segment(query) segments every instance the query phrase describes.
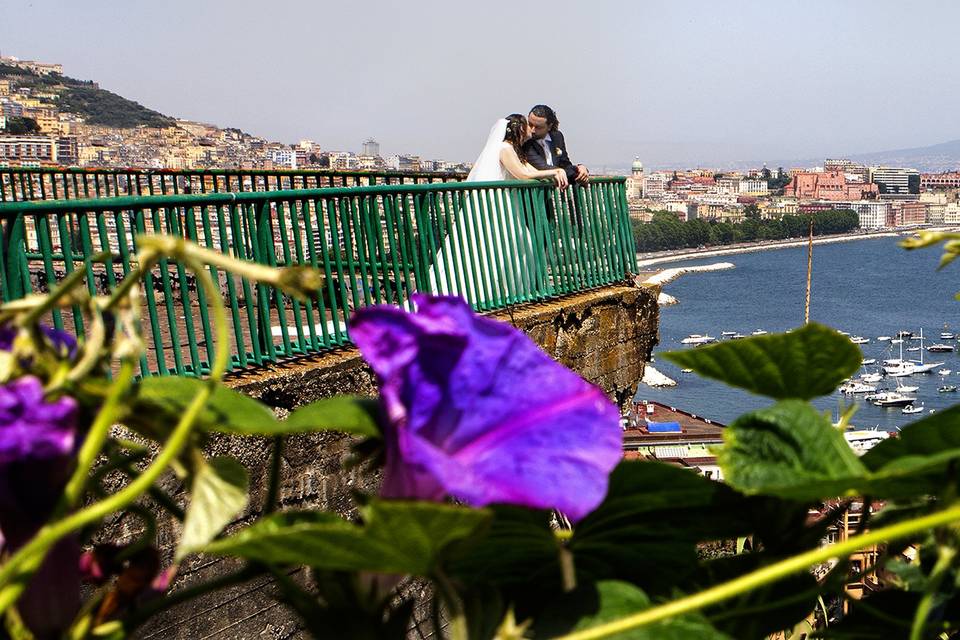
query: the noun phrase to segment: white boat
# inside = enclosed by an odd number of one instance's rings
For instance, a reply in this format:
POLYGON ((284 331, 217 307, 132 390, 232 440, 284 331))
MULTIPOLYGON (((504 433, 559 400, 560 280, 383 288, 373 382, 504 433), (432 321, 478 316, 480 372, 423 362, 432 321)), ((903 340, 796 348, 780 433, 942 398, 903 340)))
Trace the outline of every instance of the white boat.
POLYGON ((938 374, 942 376, 946 376, 950 374, 952 370, 944 368, 937 371, 938 374))
POLYGON ((861 455, 867 451, 890 437, 890 433, 877 428, 875 429, 855 429, 843 432, 844 437, 850 446, 857 455, 861 455))
POLYGON ((876 391, 876 386, 855 381, 851 381, 837 388, 839 392, 849 395, 861 393, 870 393, 876 391))
POLYGON ((683 368, 685 369, 681 369, 681 373, 692 373, 693 371, 693 369, 687 368, 683 368))
POLYGON ((903 377, 911 375, 917 372, 914 364, 907 362, 903 362, 897 365, 885 366, 884 369, 885 374, 892 377, 903 377))
POLYGON ((917 346, 918 347, 908 347, 906 350, 909 352, 917 352, 921 351, 921 347, 917 346))
POLYGON ((937 343, 927 347, 927 350, 931 352, 954 352, 954 346, 949 344, 941 343, 937 343))
POLYGON ((754 331, 753 330, 752 335, 757 336, 762 335, 766 335, 767 331, 760 329, 758 329, 754 331))
POLYGON ((850 338, 851 342, 855 344, 868 344, 871 339, 860 336, 854 336, 850 338))
POLYGON ((714 337, 708 335, 692 334, 685 338, 680 341, 683 344, 691 344, 696 345, 707 344, 715 341, 714 337))
MULTIPOLYGON (((921 328, 919 337, 920 341, 920 358, 919 362, 913 361, 915 373, 928 373, 939 367, 943 366, 944 362, 924 363, 923 358, 923 332, 921 328)), ((952 347, 949 348, 952 352, 952 347)))
POLYGON ((955 338, 955 334, 954 334, 950 332, 941 332, 940 337, 941 340, 951 340, 955 338))
POLYGON ((862 360, 862 365, 872 365, 876 363, 876 359, 874 358, 866 358, 862 360))
POLYGON ((891 340, 891 336, 881 336, 877 337, 877 342, 881 342, 889 341, 891 340))
POLYGON ((944 385, 939 387, 938 388, 938 392, 942 393, 955 392, 957 391, 957 385, 944 385))
POLYGON ((862 382, 869 384, 874 384, 881 381, 883 375, 878 372, 874 373, 865 374, 860 378, 862 382))
POLYGON ((743 334, 737 333, 732 336, 731 335, 731 339, 741 339, 747 337, 743 334))
POLYGON ((891 339, 891 344, 901 344, 903 343, 903 339, 898 338, 896 339, 891 339))
POLYGON ((733 331, 722 331, 721 334, 724 337, 731 337, 737 335, 737 332, 733 331))
POLYGON ((918 406, 911 404, 904 407, 900 410, 904 414, 909 414, 924 413, 924 408, 922 403, 918 406))
POLYGON ((906 330, 901 330, 896 333, 896 337, 899 338, 908 338, 913 336, 913 332, 906 330))

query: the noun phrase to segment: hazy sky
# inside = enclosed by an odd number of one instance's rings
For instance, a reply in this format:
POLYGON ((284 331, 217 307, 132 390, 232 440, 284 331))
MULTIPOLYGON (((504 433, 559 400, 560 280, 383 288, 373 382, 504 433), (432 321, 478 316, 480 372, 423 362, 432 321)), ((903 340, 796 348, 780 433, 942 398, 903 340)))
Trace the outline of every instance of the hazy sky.
POLYGON ((309 137, 330 150, 357 150, 368 135, 380 141, 383 155, 406 152, 453 160, 473 160, 496 118, 543 101, 557 109, 573 160, 595 165, 622 165, 638 155, 650 166, 675 163, 713 165, 731 161, 815 158, 930 144, 958 138, 960 2, 887 0, 671 1, 629 0, 443 1, 143 0, 0 1, 0 54, 63 63, 67 75, 88 80, 170 115, 235 127, 286 143, 309 137))

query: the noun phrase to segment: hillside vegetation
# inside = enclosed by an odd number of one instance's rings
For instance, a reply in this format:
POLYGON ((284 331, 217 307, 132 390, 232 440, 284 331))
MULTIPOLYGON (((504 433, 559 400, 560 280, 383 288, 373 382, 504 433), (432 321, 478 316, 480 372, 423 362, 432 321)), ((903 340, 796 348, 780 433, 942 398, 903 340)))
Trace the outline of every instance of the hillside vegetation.
POLYGON ((130 128, 138 126, 161 127, 171 126, 175 123, 174 119, 114 93, 100 88, 93 83, 55 74, 40 76, 29 71, 6 65, 0 64, 0 78, 10 79, 12 87, 24 87, 57 94, 57 99, 49 104, 62 112, 75 114, 83 118, 89 124, 121 128, 130 128))

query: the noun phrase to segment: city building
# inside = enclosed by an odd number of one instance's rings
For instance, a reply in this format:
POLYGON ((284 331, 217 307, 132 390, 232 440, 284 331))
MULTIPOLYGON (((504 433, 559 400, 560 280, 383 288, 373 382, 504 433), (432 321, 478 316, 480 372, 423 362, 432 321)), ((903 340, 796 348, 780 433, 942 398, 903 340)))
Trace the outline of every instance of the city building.
POLYGON ((266 157, 272 162, 275 167, 279 167, 291 169, 297 169, 297 156, 295 150, 288 148, 270 149, 266 157))
POLYGON ((56 149, 56 159, 58 163, 63 166, 74 166, 78 164, 79 160, 79 150, 78 141, 76 136, 61 136, 57 138, 56 149))
POLYGON ((865 165, 859 164, 847 159, 826 159, 824 163, 824 171, 830 172, 837 171, 847 174, 848 180, 852 179, 859 182, 869 182, 869 169, 865 165))
POLYGON ((915 199, 920 191, 920 174, 918 170, 907 168, 879 167, 871 167, 869 173, 870 182, 876 185, 878 189, 879 197, 885 199, 915 199))
POLYGON ((737 193, 742 195, 761 196, 765 196, 769 194, 769 185, 767 180, 754 178, 744 178, 739 180, 737 193))
POLYGON ((921 193, 918 201, 926 206, 927 222, 934 224, 939 224, 943 223, 944 217, 944 211, 948 201, 947 193, 941 192, 934 192, 930 191, 921 193))
POLYGON ((631 174, 626 181, 626 190, 628 199, 638 199, 644 196, 643 186, 644 172, 643 164, 637 156, 632 165, 631 174))
POLYGON ((378 157, 380 156, 380 146, 378 142, 371 137, 363 142, 361 156, 378 157))
POLYGON ((30 71, 38 75, 45 76, 54 73, 62 75, 63 69, 61 64, 57 64, 45 63, 28 60, 21 60, 15 57, 9 56, 0 56, 0 64, 2 64, 30 71))
POLYGON ((623 446, 625 459, 651 459, 693 470, 708 478, 722 480, 722 472, 711 449, 723 443, 723 424, 657 402, 643 401, 633 404, 623 426, 623 446))
POLYGON ((888 218, 891 208, 891 204, 887 201, 867 200, 865 201, 857 201, 851 202, 844 206, 858 214, 861 229, 876 229, 883 228, 888 226, 888 218))
POLYGON ((53 163, 57 161, 57 142, 54 138, 42 136, 10 136, 0 135, 0 162, 16 162, 20 164, 33 165, 41 163, 53 163))
POLYGON ((898 227, 903 226, 919 225, 927 222, 927 204, 917 201, 900 201, 894 203, 892 206, 894 214, 894 226, 898 227))
POLYGON ((933 173, 924 173, 920 175, 920 192, 939 190, 955 190, 960 189, 960 172, 954 170, 953 172, 933 173))
POLYGON ((794 173, 790 181, 784 188, 784 195, 798 199, 811 200, 846 201, 868 199, 877 196, 879 191, 877 186, 873 184, 849 181, 842 170, 817 172, 809 171, 794 173))
POLYGON ((663 197, 667 190, 667 186, 670 180, 670 175, 662 172, 652 173, 644 177, 643 182, 643 193, 646 198, 656 200, 663 197))

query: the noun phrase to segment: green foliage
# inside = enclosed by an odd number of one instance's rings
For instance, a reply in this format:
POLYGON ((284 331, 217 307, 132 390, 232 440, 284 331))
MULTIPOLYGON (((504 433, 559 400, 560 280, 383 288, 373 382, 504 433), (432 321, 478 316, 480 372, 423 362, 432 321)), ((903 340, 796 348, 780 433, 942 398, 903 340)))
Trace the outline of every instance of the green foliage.
POLYGON ((807 215, 787 214, 778 219, 759 219, 759 209, 754 205, 748 205, 744 211, 746 219, 738 223, 730 223, 713 220, 696 219, 684 222, 679 219, 676 214, 664 211, 655 212, 650 222, 644 223, 635 220, 631 222, 637 251, 656 251, 665 250, 768 240, 778 240, 808 236, 809 231, 809 220, 813 219, 815 236, 848 232, 859 228, 859 218, 856 213, 845 210, 834 210, 822 211, 807 215))
POLYGON ((474 535, 490 520, 489 511, 434 503, 374 500, 361 509, 363 524, 357 525, 332 514, 313 512, 290 512, 269 516, 229 537, 209 545, 205 552, 216 555, 230 555, 261 562, 304 565, 326 570, 347 571, 366 571, 428 575, 435 570, 449 545, 474 535))
POLYGON ((734 341, 727 341, 694 349, 664 353, 664 357, 680 366, 757 394, 779 399, 796 398, 806 400, 833 392, 840 382, 857 371, 861 367, 862 355, 860 349, 837 331, 816 323, 810 323, 787 334, 756 336, 734 341))
POLYGON ((277 424, 278 430, 286 433, 334 430, 370 438, 380 438, 381 412, 380 401, 360 397, 338 396, 332 398, 320 400, 295 410, 284 422, 277 424))
POLYGON ((740 417, 724 432, 724 446, 717 457, 724 470, 726 482, 745 493, 772 495, 791 499, 812 501, 845 494, 860 483, 867 470, 839 432, 827 419, 808 404, 797 400, 784 400, 769 408, 756 411, 740 417))
POLYGON ((21 117, 13 116, 6 118, 6 125, 4 129, 5 133, 13 135, 29 135, 39 133, 40 129, 35 119, 27 117, 21 117))
POLYGON ((156 127, 158 128, 174 126, 175 120, 111 92, 96 87, 70 84, 61 92, 58 106, 60 110, 81 115, 90 124, 121 128, 130 128, 138 126, 156 127))
POLYGON ((192 499, 184 521, 183 530, 176 557, 180 561, 187 553, 200 549, 210 542, 246 507, 249 484, 246 469, 235 459, 228 457, 216 457, 208 460, 198 457, 197 466, 192 475, 191 492, 192 499))

